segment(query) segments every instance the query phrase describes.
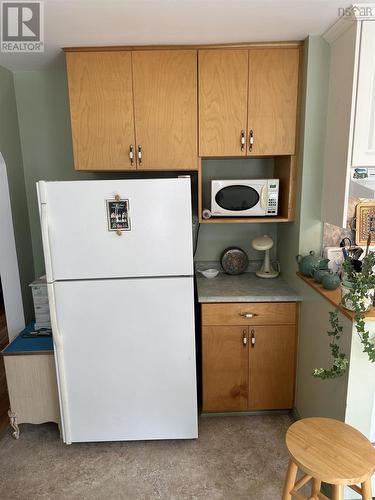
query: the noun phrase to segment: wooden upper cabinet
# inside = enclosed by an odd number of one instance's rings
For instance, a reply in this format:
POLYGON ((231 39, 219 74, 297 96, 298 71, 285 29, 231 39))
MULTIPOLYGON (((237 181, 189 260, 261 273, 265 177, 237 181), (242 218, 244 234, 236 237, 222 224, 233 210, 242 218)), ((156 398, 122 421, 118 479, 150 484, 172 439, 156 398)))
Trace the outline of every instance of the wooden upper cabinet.
POLYGON ((269 48, 234 49, 208 49, 199 51, 199 153, 201 157, 218 156, 264 156, 293 155, 295 151, 299 65, 300 48, 296 47, 271 47, 269 48), (241 148, 241 138, 242 130, 245 137, 245 145, 241 148), (254 144, 249 143, 252 135, 254 144))
POLYGON ((177 170, 192 170, 198 168, 197 133, 197 50, 146 50, 144 51, 134 51, 132 55, 133 62, 134 104, 137 151, 141 147, 142 161, 138 161, 138 169, 177 170))
POLYGON ((253 133, 253 145, 247 154, 256 156, 263 155, 291 155, 295 153, 295 145, 299 64, 299 48, 261 48, 249 50, 249 74, 248 131, 249 137, 253 133))
POLYGON ((249 410, 289 409, 293 407, 294 399, 295 360, 296 340, 296 327, 292 325, 279 325, 275 326, 259 326, 249 327, 249 380, 249 410))
POLYGON ((135 168, 135 162, 131 165, 129 154, 129 145, 135 145, 134 128, 132 82, 131 51, 105 51, 101 52, 66 52, 70 107, 75 170, 126 170, 135 168))
POLYGON ((241 132, 246 136, 247 124, 248 61, 248 49, 208 49, 199 51, 199 153, 201 157, 218 156, 237 156, 246 155, 246 144, 241 149, 241 132))
POLYGON ((247 409, 248 386, 248 343, 247 338, 248 328, 239 326, 205 326, 202 331, 203 363, 203 411, 239 411, 247 409))

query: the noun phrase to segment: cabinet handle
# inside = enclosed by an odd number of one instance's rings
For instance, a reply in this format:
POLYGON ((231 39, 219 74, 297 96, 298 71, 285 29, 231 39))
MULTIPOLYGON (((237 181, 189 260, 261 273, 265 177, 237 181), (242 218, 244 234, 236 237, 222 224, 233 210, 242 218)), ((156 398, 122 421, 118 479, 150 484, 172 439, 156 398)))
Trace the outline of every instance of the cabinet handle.
POLYGON ((129 157, 131 166, 135 165, 134 164, 134 149, 133 145, 129 145, 129 157))
POLYGON ((249 318, 248 319, 258 316, 258 314, 254 313, 246 312, 242 312, 244 313, 239 313, 239 315, 245 318, 249 318))
POLYGON ((256 343, 256 339, 255 332, 254 330, 251 330, 251 347, 254 348, 256 343))
POLYGON ((138 155, 139 165, 142 165, 142 146, 140 145, 138 145, 138 155))
POLYGON ((252 152, 254 141, 254 133, 252 129, 251 128, 249 135, 249 151, 252 152))
POLYGON ((242 342, 244 346, 246 346, 248 341, 247 336, 247 330, 244 330, 243 333, 242 342))
POLYGON ((245 147, 246 140, 245 139, 245 131, 243 130, 241 130, 241 137, 240 141, 241 147, 241 151, 243 151, 245 147))

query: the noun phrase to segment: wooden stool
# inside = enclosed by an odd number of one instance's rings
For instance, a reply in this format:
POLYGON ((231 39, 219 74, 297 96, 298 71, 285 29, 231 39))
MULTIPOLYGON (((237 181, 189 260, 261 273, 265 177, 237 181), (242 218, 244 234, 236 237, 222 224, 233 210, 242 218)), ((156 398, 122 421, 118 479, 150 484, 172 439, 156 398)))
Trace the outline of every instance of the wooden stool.
POLYGON ((375 469, 375 450, 367 438, 354 428, 336 420, 325 418, 307 418, 296 422, 288 430, 286 436, 286 443, 290 456, 289 466, 283 492, 282 500, 289 500, 296 498, 306 500, 319 499, 330 500, 320 492, 321 482, 332 484, 333 495, 331 500, 343 500, 343 491, 345 484, 361 495, 363 500, 372 500, 371 485, 371 477, 375 469), (305 497, 298 490, 311 480, 311 496, 305 497), (306 474, 300 480, 296 482, 298 467, 306 474))

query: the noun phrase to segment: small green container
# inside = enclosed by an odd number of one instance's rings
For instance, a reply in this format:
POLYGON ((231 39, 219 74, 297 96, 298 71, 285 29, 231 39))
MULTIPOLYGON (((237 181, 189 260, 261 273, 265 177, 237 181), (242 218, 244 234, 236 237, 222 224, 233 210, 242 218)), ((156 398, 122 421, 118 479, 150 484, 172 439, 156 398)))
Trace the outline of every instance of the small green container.
POLYGON ((324 288, 328 290, 335 290, 340 284, 340 278, 337 274, 331 273, 326 273, 322 278, 321 282, 324 288))
POLYGON ((316 282, 321 283, 322 283, 322 281, 326 275, 329 275, 329 271, 324 269, 316 269, 313 274, 313 277, 316 282))

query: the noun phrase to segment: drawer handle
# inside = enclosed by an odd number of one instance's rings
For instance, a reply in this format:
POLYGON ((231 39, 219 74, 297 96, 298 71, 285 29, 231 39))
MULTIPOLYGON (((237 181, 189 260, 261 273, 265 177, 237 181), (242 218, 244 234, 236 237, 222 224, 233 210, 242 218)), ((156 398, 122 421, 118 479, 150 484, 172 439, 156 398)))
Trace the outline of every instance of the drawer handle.
POLYGON ((247 312, 242 312, 244 313, 239 313, 240 315, 241 316, 248 319, 258 316, 258 314, 247 312))

